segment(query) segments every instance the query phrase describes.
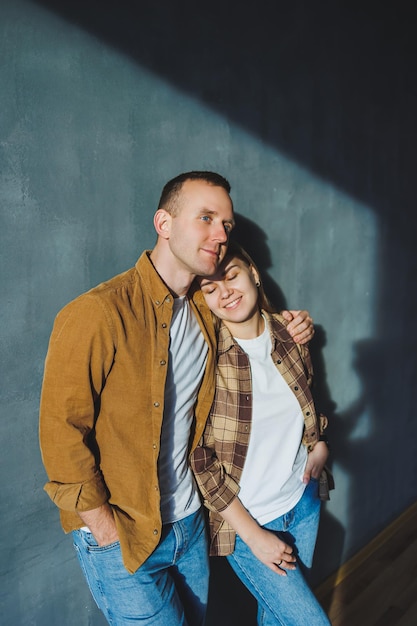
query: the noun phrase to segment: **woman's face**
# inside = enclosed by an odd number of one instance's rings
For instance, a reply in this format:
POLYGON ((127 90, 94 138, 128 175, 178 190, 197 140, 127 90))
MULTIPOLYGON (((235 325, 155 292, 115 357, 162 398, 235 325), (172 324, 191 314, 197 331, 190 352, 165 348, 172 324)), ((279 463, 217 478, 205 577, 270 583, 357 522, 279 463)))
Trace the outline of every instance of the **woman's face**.
POLYGON ((216 316, 225 321, 228 328, 246 322, 259 315, 258 296, 258 289, 256 284, 259 279, 258 274, 254 268, 249 266, 238 257, 226 258, 214 276, 200 279, 200 285, 207 304, 211 310, 216 316))

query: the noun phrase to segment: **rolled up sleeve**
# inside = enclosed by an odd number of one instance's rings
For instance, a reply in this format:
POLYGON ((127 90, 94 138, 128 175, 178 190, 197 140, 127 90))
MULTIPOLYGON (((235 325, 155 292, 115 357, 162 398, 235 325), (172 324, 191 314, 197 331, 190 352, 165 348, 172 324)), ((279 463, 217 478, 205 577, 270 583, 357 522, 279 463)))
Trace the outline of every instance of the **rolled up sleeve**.
POLYGON ((191 465, 197 483, 203 498, 204 504, 209 510, 220 512, 227 508, 238 494, 240 490, 239 484, 233 478, 225 469, 224 465, 220 462, 216 455, 213 434, 213 430, 209 417, 203 437, 191 456, 191 465))

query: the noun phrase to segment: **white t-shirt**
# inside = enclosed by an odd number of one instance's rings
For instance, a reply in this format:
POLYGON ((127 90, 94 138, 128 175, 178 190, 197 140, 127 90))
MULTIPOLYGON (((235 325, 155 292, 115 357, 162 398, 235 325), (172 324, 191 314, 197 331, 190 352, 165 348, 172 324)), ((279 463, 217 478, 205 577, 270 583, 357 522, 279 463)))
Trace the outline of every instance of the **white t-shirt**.
POLYGON ((258 522, 263 525, 291 510, 301 497, 305 488, 302 480, 307 458, 307 452, 305 446, 301 444, 304 426, 303 415, 298 401, 273 362, 271 355, 272 346, 268 327, 265 322, 265 330, 258 338, 247 340, 235 339, 249 357, 252 377, 253 404, 251 432, 248 451, 240 482, 239 497, 245 507, 258 522))
POLYGON ((188 299, 184 297, 175 298, 170 331, 169 359, 165 392, 165 403, 161 439, 161 447, 158 465, 159 480, 161 493, 161 514, 163 523, 171 522, 184 518, 197 510, 201 504, 197 489, 188 462, 188 450, 191 426, 194 416, 194 409, 206 362, 208 349, 197 320, 190 306, 188 299))

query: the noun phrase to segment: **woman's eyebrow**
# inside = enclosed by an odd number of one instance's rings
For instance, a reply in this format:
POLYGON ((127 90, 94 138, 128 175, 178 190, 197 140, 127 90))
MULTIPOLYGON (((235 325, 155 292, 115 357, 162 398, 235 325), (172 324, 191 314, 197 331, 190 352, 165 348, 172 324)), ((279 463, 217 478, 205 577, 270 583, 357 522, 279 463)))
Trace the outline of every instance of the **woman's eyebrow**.
POLYGON ((238 264, 233 264, 228 266, 224 269, 221 274, 221 278, 217 279, 205 279, 205 278, 200 282, 200 286, 201 288, 205 286, 219 282, 219 280, 223 280, 225 278, 229 271, 237 267, 238 269, 238 264))
POLYGON ((200 282, 200 287, 203 287, 211 284, 215 281, 209 281, 205 282, 200 282))

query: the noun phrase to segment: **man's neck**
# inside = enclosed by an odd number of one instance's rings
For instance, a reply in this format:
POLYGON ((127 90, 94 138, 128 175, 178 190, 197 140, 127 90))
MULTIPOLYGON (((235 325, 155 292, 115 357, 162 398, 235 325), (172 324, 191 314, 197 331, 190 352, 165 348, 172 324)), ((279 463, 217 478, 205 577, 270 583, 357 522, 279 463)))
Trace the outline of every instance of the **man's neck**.
POLYGON ((166 254, 156 245, 149 256, 156 270, 167 286, 170 290, 174 297, 177 297, 186 295, 196 275, 191 274, 176 264, 171 257, 167 258, 166 254))

